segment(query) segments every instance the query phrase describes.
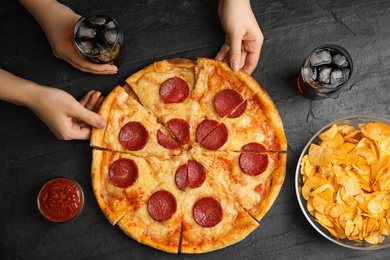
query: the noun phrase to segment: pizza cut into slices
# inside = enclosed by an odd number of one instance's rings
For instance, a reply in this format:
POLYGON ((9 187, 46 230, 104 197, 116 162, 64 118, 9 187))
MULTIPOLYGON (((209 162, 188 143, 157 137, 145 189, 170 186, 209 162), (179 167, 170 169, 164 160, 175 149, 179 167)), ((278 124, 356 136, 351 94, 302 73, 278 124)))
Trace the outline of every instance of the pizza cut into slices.
POLYGON ((151 246, 163 251, 171 253, 178 253, 180 241, 183 215, 181 209, 185 193, 176 187, 175 176, 176 171, 183 165, 187 164, 188 159, 185 153, 170 160, 164 161, 163 173, 165 177, 163 182, 156 187, 149 189, 144 195, 138 206, 131 206, 124 217, 117 223, 124 233, 141 243, 151 246))
POLYGON ((283 184, 285 176, 286 154, 270 152, 254 151, 259 144, 251 143, 251 150, 243 152, 209 151, 196 147, 190 151, 191 156, 204 165, 207 169, 208 175, 216 181, 220 181, 240 205, 258 221, 262 220, 261 219, 270 208, 277 197, 283 184))
POLYGON ((139 242, 170 253, 204 253, 223 248, 240 241, 250 234, 273 204, 282 186, 285 176, 287 143, 279 113, 265 90, 250 76, 243 71, 233 72, 227 63, 200 57, 197 61, 181 59, 164 60, 148 66, 126 79, 126 84, 123 88, 118 86, 108 95, 99 112, 107 121, 106 129, 92 129, 91 144, 93 148, 92 179, 95 195, 102 210, 112 224, 116 224, 129 236, 139 242))
MULTIPOLYGON (((221 185, 222 180, 214 179, 209 173, 209 168, 193 158, 192 158, 198 165, 197 167, 203 169, 206 173, 206 177, 199 187, 192 188, 188 186, 185 191, 185 196, 181 206, 183 215, 182 233, 181 240, 180 252, 185 253, 203 253, 217 250, 238 242, 242 240, 260 225, 233 199, 230 193, 222 183, 221 185)), ((189 169, 189 179, 191 174, 189 169)))
POLYGON ((164 126, 159 123, 154 115, 147 110, 133 98, 129 96, 123 88, 118 86, 108 95, 100 108, 98 113, 106 120, 107 124, 105 128, 99 129, 94 129, 91 136, 91 146, 116 151, 124 152, 139 156, 154 156, 165 159, 181 153, 181 148, 175 139, 164 126))

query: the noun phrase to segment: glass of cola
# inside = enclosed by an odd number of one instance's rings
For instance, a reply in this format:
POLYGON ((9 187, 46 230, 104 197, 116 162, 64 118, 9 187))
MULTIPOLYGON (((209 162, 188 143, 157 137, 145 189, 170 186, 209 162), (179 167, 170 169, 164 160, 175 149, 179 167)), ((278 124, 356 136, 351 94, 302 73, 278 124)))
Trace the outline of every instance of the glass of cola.
POLYGON ((81 17, 75 25, 73 33, 74 41, 77 50, 83 58, 92 62, 102 64, 111 62, 117 58, 121 50, 124 38, 123 33, 116 20, 104 14, 97 13, 93 13, 81 17))
POLYGON ((297 82, 299 90, 305 97, 312 99, 321 99, 340 90, 347 82, 351 78, 353 70, 353 65, 351 57, 347 50, 337 45, 323 45, 313 50, 304 61, 301 71, 298 77, 298 82, 297 82))

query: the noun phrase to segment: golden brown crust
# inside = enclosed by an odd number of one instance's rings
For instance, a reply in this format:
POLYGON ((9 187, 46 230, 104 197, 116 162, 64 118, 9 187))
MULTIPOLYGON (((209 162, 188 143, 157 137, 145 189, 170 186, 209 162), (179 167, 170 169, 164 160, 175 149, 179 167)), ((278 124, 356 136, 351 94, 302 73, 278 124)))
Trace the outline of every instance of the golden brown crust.
POLYGON ((93 156, 91 174, 91 178, 93 190, 98 203, 104 214, 112 225, 115 225, 118 220, 124 215, 128 207, 120 211, 114 211, 110 205, 110 199, 107 195, 107 191, 105 188, 105 184, 106 180, 103 171, 103 166, 104 162, 103 155, 104 151, 93 149, 93 156))
POLYGON ((129 236, 139 242, 169 253, 204 253, 223 248, 242 240, 260 225, 256 221, 260 221, 269 210, 279 194, 284 181, 287 155, 278 152, 287 150, 287 143, 281 118, 274 104, 266 91, 249 75, 242 71, 234 72, 227 63, 206 58, 198 58, 196 62, 184 59, 173 59, 156 62, 135 73, 126 79, 126 84, 123 88, 118 86, 108 95, 98 113, 106 119, 109 126, 104 129, 94 129, 91 138, 91 146, 106 150, 94 149, 91 173, 93 189, 99 205, 110 222, 117 225, 129 236), (121 126, 117 121, 128 122, 122 118, 143 122, 155 132, 160 129, 167 134, 172 134, 166 126, 170 119, 176 118, 185 120, 190 126, 190 141, 179 153, 165 152, 161 154, 162 146, 149 146, 148 150, 137 152, 127 151, 117 143, 117 133, 121 126), (194 140, 197 126, 206 118, 214 120, 227 126, 230 140, 222 147, 215 151, 206 150, 194 140), (240 167, 238 161, 244 145, 251 142, 263 143, 267 150, 260 152, 268 155, 269 163, 267 169, 256 177, 245 174, 240 167), (214 96, 223 89, 232 89, 238 92, 248 104, 247 110, 241 117, 233 119, 226 117, 222 118, 216 113, 213 103, 214 96), (108 171, 109 167, 117 158, 131 158, 140 166, 140 179, 131 187, 123 189, 114 186, 110 181, 108 171), (160 222, 153 219, 147 209, 148 200, 153 193, 160 190, 168 190, 177 200, 177 209, 170 219, 160 222), (203 227, 194 220, 193 213, 194 204, 203 197, 213 197, 222 205, 223 215, 222 221, 212 227, 203 227), (178 189, 175 180, 175 173, 180 166, 186 164, 190 160, 196 160, 206 168, 206 179, 200 187, 194 189, 187 186, 185 192, 178 189), (166 103, 159 97, 159 86, 170 77, 179 77, 187 82, 190 92, 189 97, 181 103, 166 103), (156 122, 150 123, 152 117, 156 122))
MULTIPOLYGON (((105 99, 100 107, 98 111, 98 114, 102 116, 106 121, 107 122, 108 121, 111 108, 118 94, 118 93, 122 91, 122 87, 118 86, 117 87, 113 89, 105 99)), ((93 126, 90 141, 90 145, 93 147, 101 147, 105 132, 106 128, 100 128, 102 129, 94 128, 93 126)))
POLYGON ((287 151, 287 140, 285 134, 283 125, 282 120, 276 107, 272 100, 268 94, 265 90, 261 88, 256 94, 255 97, 257 97, 262 105, 263 111, 266 113, 264 113, 267 118, 267 123, 271 129, 272 128, 276 133, 277 137, 277 141, 279 145, 279 149, 275 151, 287 151))
POLYGON ((118 86, 107 96, 108 102, 102 105, 98 113, 104 117, 107 123, 106 127, 101 129, 94 129, 91 138, 91 146, 116 151, 125 152, 144 157, 149 156, 155 156, 164 159, 166 159, 181 152, 180 148, 174 149, 168 149, 163 147, 158 143, 157 134, 159 130, 166 132, 168 131, 158 122, 156 117, 139 103, 125 92, 124 88, 118 86), (145 128, 148 134, 147 142, 143 148, 135 151, 129 150, 119 141, 118 136, 123 126, 130 122, 140 122, 145 128))
MULTIPOLYGON (((286 171, 287 154, 278 154, 278 165, 277 167, 272 173, 270 181, 268 188, 269 189, 266 196, 266 199, 262 200, 259 206, 260 210, 253 214, 253 217, 257 218, 255 219, 259 221, 260 221, 269 210, 275 201, 280 192, 282 186, 284 182, 286 171)), ((259 192, 261 192, 260 189, 259 192)))
POLYGON ((188 159, 185 153, 174 158, 160 162, 152 159, 148 161, 151 166, 153 175, 160 180, 158 187, 146 187, 145 193, 142 199, 142 207, 131 207, 125 216, 118 222, 118 226, 128 235, 139 242, 169 253, 177 253, 179 248, 182 222, 182 202, 184 198, 184 193, 176 188, 175 180, 173 177, 177 169, 183 164, 187 163, 188 159), (170 193, 175 197, 177 205, 177 209, 170 219, 160 222, 153 219, 148 213, 147 204, 150 197, 154 192, 164 190, 171 192, 170 193))

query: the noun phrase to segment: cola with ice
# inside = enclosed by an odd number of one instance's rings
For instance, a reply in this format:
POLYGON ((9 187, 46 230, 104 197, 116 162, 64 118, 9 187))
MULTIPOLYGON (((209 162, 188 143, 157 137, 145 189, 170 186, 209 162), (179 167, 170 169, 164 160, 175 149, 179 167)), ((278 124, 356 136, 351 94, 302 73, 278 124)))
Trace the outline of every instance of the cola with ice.
POLYGON ((353 68, 352 60, 348 52, 342 47, 335 45, 325 45, 317 48, 311 52, 304 62, 301 72, 298 77, 298 87, 300 92, 307 97, 311 99, 317 99, 325 97, 330 94, 334 93, 341 89, 350 78, 352 74, 353 68))
POLYGON ((80 54, 82 56, 87 60, 96 63, 108 63, 116 59, 118 56, 122 47, 123 41, 123 34, 117 22, 112 18, 103 14, 88 14, 79 19, 75 26, 73 35, 76 48, 80 54))

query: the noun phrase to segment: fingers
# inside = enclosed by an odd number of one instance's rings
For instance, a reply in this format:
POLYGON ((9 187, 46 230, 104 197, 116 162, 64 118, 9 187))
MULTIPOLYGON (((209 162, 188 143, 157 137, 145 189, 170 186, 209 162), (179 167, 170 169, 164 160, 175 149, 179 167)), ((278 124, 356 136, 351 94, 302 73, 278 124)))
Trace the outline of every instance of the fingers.
POLYGON ((84 72, 95 74, 103 75, 112 74, 116 74, 118 70, 118 69, 115 65, 111 64, 97 64, 90 62, 89 62, 84 59, 76 52, 71 52, 66 56, 62 57, 62 58, 74 67, 84 72))
POLYGON ((80 103, 82 106, 86 106, 86 105, 90 99, 93 94, 97 92, 93 90, 89 91, 80 101, 80 103))
POLYGON ((95 107, 93 111, 97 113, 100 108, 102 104, 105 99, 105 97, 103 96, 101 96, 96 103, 95 107))
POLYGON ((221 61, 225 60, 230 49, 229 45, 225 43, 224 43, 221 48, 220 50, 215 57, 216 60, 220 60, 221 61))
POLYGON ((229 56, 230 60, 230 64, 232 68, 235 72, 239 71, 240 67, 241 55, 241 51, 242 37, 233 37, 231 41, 231 44, 229 56))
POLYGON ((250 75, 251 75, 253 71, 254 71, 257 66, 259 58, 259 57, 260 56, 255 53, 248 53, 245 62, 245 64, 242 69, 247 73, 250 75))
POLYGON ((73 131, 72 135, 66 138, 61 138, 64 140, 74 140, 72 139, 81 140, 86 140, 90 139, 91 133, 92 131, 90 127, 80 127, 82 128, 78 128, 73 131))
POLYGON ((95 111, 95 107, 97 104, 97 103, 101 96, 101 93, 98 91, 91 90, 80 100, 80 104, 82 105, 89 110, 94 111, 95 111))
MULTIPOLYGON (((92 126, 96 128, 103 128, 106 126, 106 122, 103 117, 81 105, 82 104, 78 104, 78 106, 74 108, 73 112, 74 114, 70 116, 72 116, 77 119, 85 123, 90 126, 92 126)), ((96 101, 94 105, 95 107, 96 103, 96 101)), ((81 127, 84 128, 86 127, 81 127)))

